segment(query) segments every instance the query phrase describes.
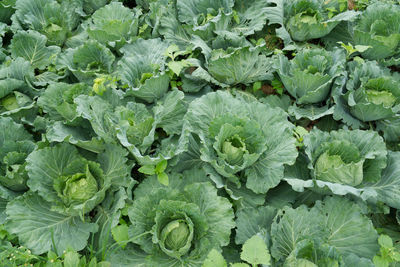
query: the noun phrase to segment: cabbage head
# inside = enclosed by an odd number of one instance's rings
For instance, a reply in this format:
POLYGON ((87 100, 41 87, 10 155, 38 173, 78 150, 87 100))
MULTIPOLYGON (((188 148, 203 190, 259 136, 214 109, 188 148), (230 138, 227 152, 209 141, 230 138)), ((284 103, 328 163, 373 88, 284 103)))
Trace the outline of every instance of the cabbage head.
POLYGON ((204 171, 200 169, 191 169, 180 174, 176 173, 169 173, 169 186, 161 185, 155 176, 148 177, 135 189, 133 204, 129 207, 128 212, 130 224, 128 245, 124 248, 120 248, 109 253, 109 260, 113 266, 136 266, 140 263, 150 266, 199 266, 209 252, 214 248, 218 249, 229 244, 231 229, 235 226, 232 205, 228 199, 217 195, 217 190, 209 181, 204 171))
POLYGON ((346 89, 347 91, 344 96, 345 101, 352 116, 362 122, 376 121, 392 117, 400 111, 400 75, 393 73, 391 73, 389 69, 381 67, 375 62, 370 61, 362 64, 353 62, 349 64, 350 77, 346 84, 346 89))
POLYGON ((400 6, 393 4, 379 3, 379 1, 376 3, 368 6, 357 23, 354 29, 354 40, 356 45, 360 45, 371 46, 365 52, 361 53, 363 57, 372 60, 384 59, 395 55, 400 52, 400 6))
POLYGON ((295 98, 299 104, 314 104, 322 102, 328 97, 334 78, 338 76, 343 71, 343 67, 345 60, 345 56, 341 51, 337 50, 333 52, 324 50, 325 49, 314 48, 316 49, 306 49, 302 50, 291 60, 281 54, 279 61, 279 66, 278 73, 283 83, 285 88, 291 96, 295 98))
POLYGON ((293 125, 287 121, 287 114, 280 109, 271 107, 254 100, 249 100, 239 96, 235 98, 229 92, 219 91, 214 93, 210 93, 191 102, 185 116, 184 135, 188 134, 199 139, 199 147, 196 153, 200 153, 200 159, 216 184, 221 187, 229 183, 235 183, 239 188, 242 183, 256 193, 264 193, 278 184, 283 176, 283 165, 293 163, 297 155, 294 139, 292 135, 293 125))
POLYGON ((328 51, 318 48, 312 49, 304 49, 298 52, 294 58, 290 60, 283 55, 280 55, 276 66, 278 74, 285 88, 292 97, 296 99, 296 104, 288 110, 295 114, 297 119, 304 117, 314 120, 319 118, 325 115, 333 113, 333 108, 329 108, 329 104, 331 89, 337 77, 344 75, 345 59, 344 53, 340 50, 328 51))
POLYGON ((376 132, 356 130, 351 131, 345 130, 333 131, 329 133, 318 130, 313 130, 310 134, 305 137, 304 143, 306 147, 306 153, 310 161, 309 167, 312 171, 312 176, 317 180, 352 186, 356 187, 364 183, 379 181, 381 175, 381 171, 386 167, 386 157, 387 153, 384 141, 376 132))
POLYGON ((33 254, 39 255, 53 250, 60 255, 69 248, 79 251, 85 248, 88 244, 88 240, 91 234, 98 231, 100 222, 95 216, 104 211, 105 208, 100 206, 103 202, 107 193, 110 197, 114 196, 111 185, 123 184, 127 186, 135 181, 130 176, 131 166, 128 166, 126 156, 128 152, 118 146, 107 144, 102 152, 97 155, 81 151, 72 145, 65 143, 34 150, 26 159, 26 168, 28 175, 27 186, 31 189, 22 195, 15 198, 7 203, 6 211, 7 219, 5 226, 8 232, 17 236, 20 244, 31 250, 33 254))

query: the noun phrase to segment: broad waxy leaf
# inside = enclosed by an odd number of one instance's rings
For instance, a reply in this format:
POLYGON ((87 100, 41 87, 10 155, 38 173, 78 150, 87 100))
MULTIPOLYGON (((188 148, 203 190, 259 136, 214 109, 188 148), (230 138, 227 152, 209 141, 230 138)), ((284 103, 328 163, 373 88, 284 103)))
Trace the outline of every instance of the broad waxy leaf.
POLYGON ((51 249, 56 249, 60 254, 66 249, 70 247, 77 250, 81 250, 87 245, 87 241, 91 232, 95 232, 97 228, 96 224, 82 221, 79 217, 66 215, 55 212, 51 210, 51 204, 44 200, 38 195, 34 193, 29 193, 16 199, 9 204, 7 208, 7 214, 10 220, 7 224, 7 228, 10 232, 18 235, 22 243, 33 251, 33 253, 42 254, 51 249), (52 241, 53 239, 56 247, 54 248, 52 241))
POLYGON ((264 241, 260 236, 256 235, 255 235, 245 242, 243 245, 241 256, 241 259, 253 265, 263 264, 267 265, 271 263, 270 262, 271 257, 268 250, 267 246, 264 241))
POLYGON ((18 32, 12 40, 12 44, 11 51, 13 57, 21 57, 28 61, 32 66, 40 69, 44 69, 46 67, 50 64, 52 59, 54 60, 55 56, 60 52, 60 48, 55 46, 51 46, 47 47, 45 42, 47 41, 46 37, 34 31, 30 31, 26 32, 18 32))

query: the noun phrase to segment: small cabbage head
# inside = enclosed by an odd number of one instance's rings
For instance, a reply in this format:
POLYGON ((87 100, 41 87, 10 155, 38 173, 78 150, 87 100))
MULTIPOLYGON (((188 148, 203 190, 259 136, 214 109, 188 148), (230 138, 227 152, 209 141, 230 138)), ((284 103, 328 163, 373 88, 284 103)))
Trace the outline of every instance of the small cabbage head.
POLYGON ((349 80, 346 85, 347 92, 344 96, 352 116, 363 122, 375 121, 385 119, 392 117, 400 111, 400 75, 391 73, 389 69, 380 67, 376 62, 367 62, 364 64, 359 64, 355 63, 350 65, 351 75, 349 80))
MULTIPOLYGON (((120 126, 126 133, 126 137, 130 144, 141 147, 144 142, 144 140, 150 133, 153 127, 154 119, 149 111, 144 104, 130 102, 124 107, 118 107, 115 112, 118 118, 120 126)), ((146 144, 143 146, 146 147, 146 144)))
POLYGON ((160 244, 160 248, 168 255, 172 256, 179 255, 181 256, 186 254, 190 249, 192 245, 192 241, 194 236, 194 226, 192 222, 189 217, 182 219, 174 220, 170 222, 162 228, 160 236, 161 237, 160 244))
POLYGON ((86 165, 86 169, 84 173, 76 173, 72 175, 66 176, 61 176, 60 179, 55 182, 54 187, 57 192, 59 197, 63 200, 66 205, 70 205, 76 203, 80 203, 84 202, 88 200, 95 195, 98 190, 98 185, 96 179, 92 174, 89 169, 89 165, 86 165))
POLYGON ((298 104, 315 104, 325 101, 328 97, 335 78, 342 74, 344 70, 345 60, 345 56, 343 52, 339 50, 331 51, 327 51, 323 49, 316 48, 312 49, 302 49, 291 61, 281 54, 278 64, 278 73, 286 90, 296 99, 298 104))
POLYGON ((258 159, 262 152, 262 147, 266 148, 263 138, 264 136, 259 124, 255 121, 245 119, 228 115, 224 115, 216 118, 210 125, 210 135, 215 139, 213 147, 218 156, 218 161, 215 163, 217 168, 224 165, 229 165, 235 168, 239 171, 251 165, 258 159))
POLYGON ((28 96, 24 94, 17 91, 15 91, 0 99, 0 114, 4 112, 5 113, 14 113, 19 111, 23 109, 26 109, 31 108, 32 104, 32 99, 28 96))
POLYGON ((354 40, 356 45, 360 45, 371 46, 366 51, 361 53, 363 57, 372 60, 384 59, 395 55, 400 52, 400 6, 393 4, 381 3, 377 2, 369 6, 362 14, 360 19, 354 29, 354 40))

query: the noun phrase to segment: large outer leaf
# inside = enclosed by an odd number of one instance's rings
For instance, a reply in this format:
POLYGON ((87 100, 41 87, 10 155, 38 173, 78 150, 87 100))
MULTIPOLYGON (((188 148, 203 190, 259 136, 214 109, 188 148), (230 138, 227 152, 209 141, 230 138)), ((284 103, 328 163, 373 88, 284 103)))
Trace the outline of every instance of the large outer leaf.
POLYGON ((271 225, 275 216, 277 212, 275 208, 268 206, 256 208, 246 208, 241 210, 236 213, 236 224, 237 226, 235 240, 236 244, 242 244, 254 235, 259 234, 266 239, 270 237, 266 235, 268 234, 271 228, 271 225))
MULTIPOLYGON (((139 267, 145 267, 150 266, 148 262, 148 255, 144 252, 136 245, 128 244, 124 250, 118 246, 117 248, 110 251, 106 255, 106 259, 114 265, 111 266, 120 267, 132 266, 139 267)), ((174 266, 172 265, 167 265, 169 263, 167 262, 166 266, 174 266)), ((162 265, 156 265, 159 266, 164 266, 162 265)))
POLYGON ((234 26, 232 30, 235 32, 243 33, 245 36, 253 34, 254 32, 262 30, 267 21, 268 17, 268 13, 264 9, 270 5, 268 1, 260 0, 236 0, 235 3, 234 10, 237 11, 240 19, 240 23, 234 26))
POLYGON ((106 142, 111 143, 115 142, 115 132, 112 124, 113 118, 112 110, 112 106, 109 102, 104 100, 98 96, 93 96, 81 95, 73 99, 77 107, 76 110, 77 114, 81 116, 89 121, 94 131, 99 137, 103 138, 106 142))
POLYGON ((7 23, 11 22, 10 21, 10 19, 15 10, 15 4, 16 0, 6 0, 1 2, 0 5, 0 22, 7 23))
POLYGON ((298 120, 302 118, 307 118, 311 120, 317 120, 325 116, 330 115, 334 113, 334 107, 329 107, 328 105, 320 107, 313 105, 300 106, 292 105, 294 106, 290 106, 288 111, 290 115, 291 115, 295 116, 296 120, 298 120))
POLYGON ((133 36, 137 34, 138 26, 138 17, 141 12, 133 12, 128 8, 123 6, 122 3, 117 2, 113 2, 97 10, 91 17, 93 24, 88 30, 89 36, 103 43, 110 42, 122 42, 129 39, 133 36))
POLYGON ((104 172, 104 176, 111 181, 111 183, 115 185, 128 187, 135 183, 130 174, 131 168, 133 167, 133 163, 129 164, 127 158, 128 152, 123 148, 119 146, 115 145, 107 144, 103 153, 99 154, 97 159, 101 166, 104 172))
POLYGON ((234 0, 219 0, 215 1, 211 0, 178 0, 177 3, 178 16, 180 21, 183 22, 194 25, 198 25, 198 18, 200 15, 207 16, 210 10, 214 10, 213 11, 218 13, 219 10, 223 10, 221 11, 228 14, 233 11, 231 10, 234 4, 234 0))
POLYGON ((46 4, 47 0, 19 0, 17 1, 16 2, 16 7, 17 11, 15 16, 23 23, 28 25, 33 29, 37 30, 41 28, 42 26, 46 24, 44 14, 44 10, 43 8, 46 4))
POLYGON ((400 141, 400 115, 399 115, 394 116, 394 117, 377 122, 377 130, 383 132, 385 140, 388 142, 393 142, 397 145, 400 141))
POLYGON ((130 44, 128 44, 121 48, 120 50, 126 57, 130 57, 138 59, 138 58, 143 59, 145 64, 154 64, 159 65, 160 69, 164 66, 166 57, 165 55, 165 51, 168 47, 168 42, 163 41, 158 38, 154 39, 149 39, 145 40, 143 39, 139 39, 130 44))
POLYGON ((375 197, 377 201, 381 201, 394 208, 399 209, 400 207, 400 152, 389 152, 388 157, 388 161, 387 168, 382 172, 382 176, 381 180, 376 183, 365 188, 366 191, 374 190, 376 193, 376 197, 375 197))
POLYGON ((361 208, 356 204, 344 198, 334 197, 328 197, 322 202, 318 202, 314 208, 318 210, 322 215, 324 228, 327 229, 328 233, 326 242, 331 246, 337 249, 341 254, 345 255, 353 253, 361 257, 372 258, 377 253, 378 249, 377 239, 378 235, 369 218, 362 214, 361 208))
POLYGON ((15 123, 11 118, 4 117, 0 117, 0 147, 4 148, 0 151, 0 160, 2 160, 4 156, 4 150, 3 150, 7 143, 27 140, 28 141, 32 140, 32 136, 27 132, 23 126, 23 125, 15 123))
POLYGON ((7 209, 8 220, 6 227, 9 232, 17 235, 21 244, 31 249, 34 254, 41 254, 54 249, 61 255, 63 251, 70 247, 76 250, 81 250, 86 247, 90 233, 97 231, 97 225, 92 223, 84 222, 78 217, 67 216, 51 211, 51 205, 35 193, 29 193, 16 199, 8 204, 7 209), (53 240, 56 247, 53 247, 53 240))
POLYGON ((166 95, 164 99, 161 101, 153 108, 155 121, 157 127, 161 127, 168 135, 176 134, 180 134, 182 130, 183 122, 183 118, 186 113, 187 109, 187 104, 184 100, 184 93, 177 90, 174 90, 166 95))
POLYGON ((50 64, 52 59, 55 59, 55 56, 60 52, 60 48, 55 46, 46 47, 47 38, 44 36, 34 31, 30 31, 26 32, 19 32, 15 34, 11 42, 11 51, 13 57, 21 57, 25 59, 31 63, 35 68, 43 69, 50 64))
POLYGON ((319 212, 314 209, 310 210, 305 206, 301 206, 296 209, 294 209, 287 207, 280 211, 275 218, 271 228, 272 246, 271 253, 274 258, 278 260, 285 258, 294 250, 299 242, 306 239, 317 240, 322 241, 322 240, 326 234, 324 229, 321 224, 322 216, 319 212))
POLYGON ((225 52, 217 57, 213 57, 209 60, 208 71, 212 77, 225 86, 229 86, 239 84, 248 84, 257 81, 269 80, 272 79, 271 70, 271 61, 263 55, 262 56, 257 48, 243 47, 230 52, 225 52))
POLYGON ((293 43, 292 39, 289 33, 286 29, 284 25, 284 19, 285 21, 284 12, 284 0, 269 0, 269 1, 273 6, 266 8, 266 11, 265 11, 268 15, 268 24, 271 25, 276 24, 280 26, 280 27, 276 29, 276 35, 283 40, 286 47, 287 47, 293 43))
POLYGON ((179 46, 183 51, 191 44, 192 40, 192 32, 188 28, 183 26, 180 22, 177 17, 175 6, 170 4, 166 8, 165 15, 160 18, 160 25, 158 30, 161 35, 163 35, 166 40, 179 46))
POLYGON ((104 149, 104 141, 99 137, 95 133, 89 129, 80 127, 73 127, 65 125, 62 122, 58 121, 48 126, 46 136, 49 141, 54 142, 69 142, 69 143, 95 153, 101 153, 104 149))

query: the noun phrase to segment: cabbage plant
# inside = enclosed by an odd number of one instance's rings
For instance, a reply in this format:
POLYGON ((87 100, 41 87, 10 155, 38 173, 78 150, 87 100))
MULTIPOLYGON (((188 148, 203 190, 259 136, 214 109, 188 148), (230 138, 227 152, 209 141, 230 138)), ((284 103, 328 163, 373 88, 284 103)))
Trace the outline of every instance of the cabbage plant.
POLYGON ((54 44, 60 46, 62 46, 73 33, 73 32, 78 26, 81 17, 85 15, 82 9, 83 4, 75 1, 69 0, 62 1, 62 2, 54 0, 17 0, 15 5, 16 11, 12 18, 14 30, 30 29, 39 32, 47 37, 50 44, 54 44))
POLYGON ((125 248, 110 249, 108 253, 109 260, 113 266, 135 266, 139 264, 145 264, 145 266, 199 266, 213 248, 218 249, 229 244, 231 230, 235 225, 233 220, 234 216, 232 205, 228 199, 217 195, 217 189, 209 182, 205 172, 199 168, 180 173, 169 173, 170 183, 167 187, 159 183, 156 176, 147 177, 134 191, 134 202, 128 209, 130 224, 128 242, 121 243, 125 248))
POLYGON ((344 122, 353 127, 362 127, 364 123, 392 118, 396 116, 400 110, 400 76, 396 73, 392 73, 389 69, 382 67, 375 62, 371 61, 357 63, 353 62, 349 63, 349 76, 342 94, 338 92, 335 97, 336 101, 335 119, 343 119, 344 122))
POLYGON ((278 24, 282 26, 276 30, 277 36, 281 38, 288 44, 293 41, 306 41, 323 37, 329 34, 340 22, 353 20, 357 17, 358 13, 353 11, 348 10, 347 1, 339 0, 328 1, 320 0, 274 0, 269 1, 277 6, 271 7, 266 9, 270 15, 269 20, 269 24, 278 24))
POLYGON ((132 95, 149 103, 151 103, 162 97, 168 90, 170 79, 169 75, 165 71, 166 61, 166 55, 165 55, 168 44, 158 39, 147 39, 149 40, 140 39, 136 40, 136 41, 121 48, 121 52, 125 55, 118 61, 118 66, 117 70, 123 84, 126 88, 126 93, 128 96, 132 95))
POLYGON ((400 6, 394 4, 380 3, 379 2, 369 5, 354 28, 354 41, 356 45, 361 45, 370 46, 367 50, 361 53, 364 58, 375 60, 384 59, 395 55, 400 52, 400 6))
POLYGON ((377 252, 379 248, 378 241, 378 235, 369 217, 365 215, 360 206, 345 198, 335 196, 333 197, 327 197, 321 201, 317 201, 312 208, 302 205, 296 208, 286 207, 280 210, 272 222, 270 233, 272 237, 272 242, 271 253, 276 261, 277 265, 286 266, 355 266, 356 264, 365 263, 365 266, 373 266, 368 264, 377 252))
POLYGON ((342 50, 327 51, 323 49, 314 48, 312 49, 304 49, 298 52, 294 58, 290 60, 281 54, 277 63, 277 72, 285 88, 292 97, 296 99, 296 103, 288 111, 292 113, 299 119, 303 116, 313 120, 317 119, 325 115, 333 113, 333 108, 329 107, 331 89, 337 77, 344 75, 344 71, 346 59, 342 50))
POLYGON ((305 139, 306 153, 310 160, 309 168, 312 170, 312 175, 317 180, 352 186, 357 186, 363 183, 374 182, 379 181, 381 171, 386 165, 386 157, 387 153, 383 139, 377 133, 358 130, 350 131, 342 130, 328 133, 317 130, 313 130, 305 139))
POLYGON ((110 177, 105 176, 100 164, 94 161, 88 160, 78 154, 77 150, 73 146, 65 144, 61 144, 52 148, 50 147, 35 151, 27 159, 28 164, 27 167, 30 178, 28 182, 28 185, 32 191, 36 192, 47 201, 51 203, 52 210, 71 215, 83 215, 89 212, 104 199, 105 193, 111 185, 110 177), (60 163, 55 161, 60 159, 60 163), (51 167, 55 164, 55 169, 51 167))
POLYGON ((305 154, 301 153, 296 162, 293 166, 287 166, 285 173, 285 180, 291 185, 294 190, 302 192, 306 187, 316 192, 324 194, 346 195, 349 194, 371 203, 385 203, 390 206, 396 208, 400 208, 400 199, 397 193, 400 188, 400 181, 399 177, 400 169, 400 153, 388 151, 385 143, 382 137, 376 131, 350 130, 342 130, 326 132, 317 129, 313 129, 309 134, 304 137, 305 154))
MULTIPOLYGON (((29 189, 26 184, 28 177, 26 167, 26 158, 35 148, 35 144, 31 135, 24 129, 23 125, 15 123, 11 118, 4 117, 0 117, 0 197, 0 202, 7 202, 22 194, 29 189)), ((0 223, 4 220, 3 212, 0 211, 0 223)))
POLYGON ((115 59, 115 57, 111 51, 105 46, 101 44, 95 40, 90 40, 75 48, 70 48, 66 50, 58 56, 56 64, 57 69, 66 69, 70 71, 79 81, 84 82, 92 83, 95 78, 100 74, 104 74, 105 75, 111 73, 112 69, 112 65, 115 59))
POLYGON ((26 159, 26 169, 29 177, 27 181, 29 192, 9 202, 6 209, 7 219, 7 231, 17 235, 21 244, 31 249, 33 253, 41 254, 47 252, 52 248, 60 254, 69 247, 79 251, 86 246, 90 233, 97 231, 98 224, 91 222, 90 214, 104 199, 107 192, 112 193, 110 187, 114 184, 122 184, 129 186, 130 180, 130 170, 125 157, 127 153, 124 149, 111 145, 107 145, 103 153, 89 159, 79 153, 75 147, 65 142, 51 147, 46 147, 33 151, 26 159))
POLYGON ((283 165, 293 163, 297 155, 294 138, 292 134, 293 125, 287 121, 287 114, 278 108, 272 108, 268 105, 238 97, 233 97, 229 92, 219 91, 214 93, 210 93, 193 101, 189 106, 188 112, 185 116, 184 134, 190 133, 200 139, 199 152, 200 158, 218 186, 225 185, 230 182, 235 184, 239 187, 242 183, 256 193, 264 193, 278 184, 283 176, 283 165))
POLYGON ((33 68, 30 63, 30 62, 21 57, 18 53, 15 59, 3 65, 0 69, 0 114, 3 116, 9 116, 19 120, 20 118, 25 116, 28 114, 33 114, 35 109, 33 99, 34 93, 32 89, 28 84, 33 80, 34 75, 33 68))

